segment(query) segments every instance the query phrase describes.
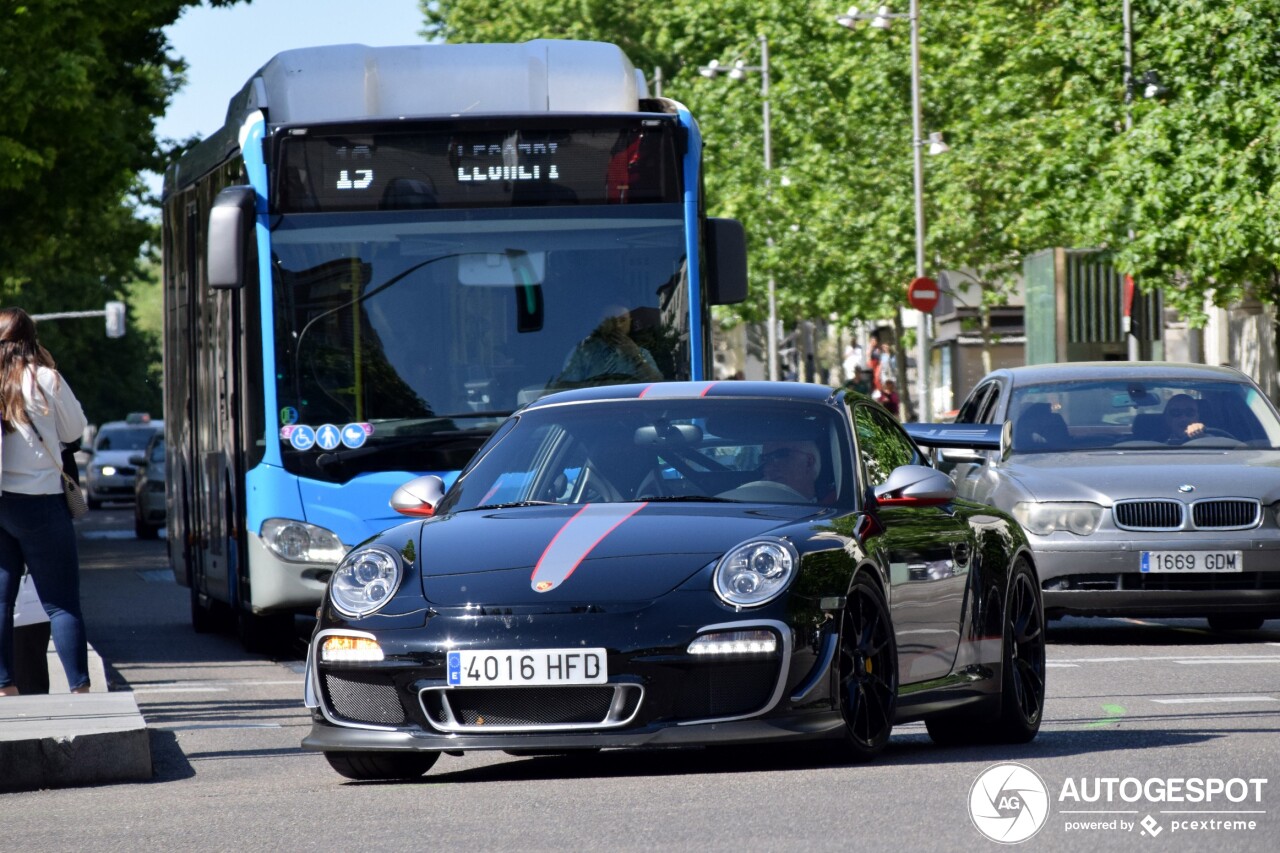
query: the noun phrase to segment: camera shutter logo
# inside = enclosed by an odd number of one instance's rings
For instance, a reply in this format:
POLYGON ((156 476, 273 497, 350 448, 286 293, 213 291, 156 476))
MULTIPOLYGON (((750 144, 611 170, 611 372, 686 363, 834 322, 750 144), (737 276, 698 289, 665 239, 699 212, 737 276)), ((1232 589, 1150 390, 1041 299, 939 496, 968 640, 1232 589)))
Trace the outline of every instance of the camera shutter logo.
POLYGON ((1034 836, 1046 823, 1049 812, 1049 796, 1047 787, 1041 777, 1028 767, 1015 763, 1002 763, 990 767, 978 776, 970 790, 969 801, 970 816, 977 830, 993 841, 1009 844, 1018 843, 1034 836))

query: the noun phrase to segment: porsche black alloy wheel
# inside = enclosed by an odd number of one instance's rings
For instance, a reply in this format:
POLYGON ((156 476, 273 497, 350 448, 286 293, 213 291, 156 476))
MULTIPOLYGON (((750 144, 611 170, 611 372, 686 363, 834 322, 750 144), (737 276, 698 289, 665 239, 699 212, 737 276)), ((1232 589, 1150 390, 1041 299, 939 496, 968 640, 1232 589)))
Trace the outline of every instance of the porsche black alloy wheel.
POLYGON ((879 753, 888 741, 893 726, 897 692, 897 658, 893 629, 883 597, 878 588, 865 577, 858 577, 851 586, 842 621, 839 663, 839 697, 844 720, 848 758, 854 761, 868 761, 879 753))
POLYGON ((935 717, 925 721, 931 740, 943 745, 957 745, 1003 743, 1024 743, 1034 739, 1040 727, 1045 699, 1045 620, 1035 570, 1025 561, 1019 560, 1011 576, 1002 622, 1003 645, 1001 690, 998 715, 994 718, 980 718, 968 715, 935 717))
POLYGON ((991 731, 992 740, 1002 743, 1024 743, 1034 739, 1040 727, 1045 700, 1045 625, 1039 588, 1035 572, 1026 561, 1020 560, 1015 567, 1011 581, 1004 621, 1004 643, 1001 712, 991 731))
POLYGON ((355 780, 406 780, 418 778, 427 772, 436 762, 439 756, 438 752, 374 752, 324 752, 325 757, 333 769, 343 776, 355 780))

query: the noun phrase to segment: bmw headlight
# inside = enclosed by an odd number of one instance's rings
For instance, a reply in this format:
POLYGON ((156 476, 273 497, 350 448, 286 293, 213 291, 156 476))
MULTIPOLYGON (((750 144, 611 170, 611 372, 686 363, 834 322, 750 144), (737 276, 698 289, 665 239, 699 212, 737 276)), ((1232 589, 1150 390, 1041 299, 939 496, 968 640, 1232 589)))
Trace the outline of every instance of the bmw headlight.
POLYGON ((336 609, 347 616, 359 618, 373 613, 391 599, 401 582, 403 571, 399 556, 391 549, 375 546, 355 550, 341 561, 330 580, 329 595, 336 609))
POLYGON ((787 541, 775 538, 761 538, 740 544, 727 553, 719 562, 714 572, 714 585, 717 595, 725 602, 736 607, 751 607, 763 604, 773 599, 783 591, 797 570, 799 558, 795 548, 787 541))
POLYGON ((1088 502, 1021 502, 1014 504, 1012 512, 1013 516, 1028 532, 1036 535, 1045 536, 1058 531, 1065 531, 1081 536, 1091 535, 1101 523, 1103 506, 1088 502))
POLYGON ((261 529, 261 540, 275 555, 288 562, 322 563, 335 564, 345 555, 346 549, 337 535, 327 529, 294 519, 270 518, 263 522, 261 529))

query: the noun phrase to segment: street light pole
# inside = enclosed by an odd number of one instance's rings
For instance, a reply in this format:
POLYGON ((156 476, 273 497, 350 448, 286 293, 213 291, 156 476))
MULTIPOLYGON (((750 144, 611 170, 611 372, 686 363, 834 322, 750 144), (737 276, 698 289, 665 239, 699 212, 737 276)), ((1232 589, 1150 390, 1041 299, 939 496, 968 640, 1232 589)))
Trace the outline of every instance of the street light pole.
MULTIPOLYGON (((913 136, 912 143, 913 153, 916 255, 915 278, 923 278, 925 274, 925 226, 923 192, 923 147, 920 69, 919 19, 918 0, 911 0, 909 10, 911 42, 912 130, 913 136)), ((929 316, 925 311, 918 311, 917 336, 918 352, 917 357, 918 405, 917 420, 932 420, 932 409, 930 391, 930 339, 929 316)))
MULTIPOLYGON (((767 36, 761 35, 759 39, 761 61, 759 66, 750 66, 740 59, 727 69, 714 60, 699 69, 701 75, 712 79, 722 72, 728 73, 731 79, 739 80, 744 78, 748 72, 760 73, 763 117, 764 170, 766 211, 771 194, 772 149, 771 134, 769 46, 767 36)), ((767 282, 768 323, 767 332, 767 379, 775 381, 779 378, 778 365, 778 326, 775 275, 770 271, 767 282)), ((771 222, 767 222, 766 244, 770 249, 774 245, 771 222)))
MULTIPOLYGON (((922 127, 920 39, 919 35, 920 17, 918 0, 910 0, 909 10, 906 14, 890 12, 887 6, 881 6, 874 12, 861 12, 855 7, 836 17, 836 22, 852 31, 860 21, 869 21, 872 28, 887 29, 893 19, 907 18, 910 25, 912 124, 912 140, 915 229, 915 278, 925 277, 925 239, 926 229, 924 211, 923 168, 924 139, 922 127)), ((917 419, 932 417, 930 394, 930 331, 928 314, 922 311, 918 313, 917 334, 917 419)))

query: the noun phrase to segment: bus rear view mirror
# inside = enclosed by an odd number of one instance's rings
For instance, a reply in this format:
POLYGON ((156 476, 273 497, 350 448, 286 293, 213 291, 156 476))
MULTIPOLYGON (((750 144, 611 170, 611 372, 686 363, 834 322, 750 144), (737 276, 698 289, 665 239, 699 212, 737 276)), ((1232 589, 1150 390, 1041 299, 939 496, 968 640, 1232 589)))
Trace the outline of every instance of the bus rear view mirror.
POLYGON ((710 218, 706 220, 707 278, 710 304, 735 304, 745 301, 747 294, 747 258, 745 230, 738 220, 720 218, 710 218))
POLYGON ((247 259, 253 256, 251 238, 256 202, 255 190, 250 186, 237 185, 226 187, 218 193, 210 213, 207 249, 207 269, 209 286, 214 289, 238 289, 244 286, 247 259))
POLYGON ((546 253, 541 251, 529 252, 518 250, 508 250, 504 252, 462 254, 458 258, 458 270, 459 282, 464 285, 487 286, 537 285, 542 283, 545 273, 546 253))

